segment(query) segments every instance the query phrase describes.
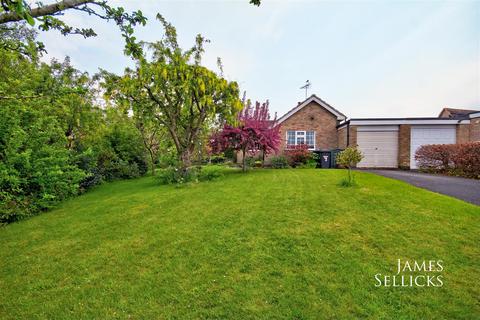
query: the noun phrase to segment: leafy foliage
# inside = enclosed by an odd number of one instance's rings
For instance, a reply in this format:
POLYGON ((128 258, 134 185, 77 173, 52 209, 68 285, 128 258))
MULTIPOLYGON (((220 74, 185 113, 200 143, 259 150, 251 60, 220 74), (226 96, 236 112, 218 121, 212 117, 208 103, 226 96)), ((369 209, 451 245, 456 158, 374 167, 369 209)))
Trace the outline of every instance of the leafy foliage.
POLYGON ((97 93, 93 79, 86 73, 81 72, 72 67, 68 58, 61 62, 53 60, 50 64, 40 63, 37 56, 26 57, 17 51, 5 50, 0 49, 0 219, 0 223, 8 223, 39 212, 53 206, 58 202, 106 180, 135 177, 144 174, 147 167, 146 157, 141 138, 133 119, 124 114, 122 110, 110 107, 100 108, 96 103, 97 93))
POLYGON ((223 175, 222 170, 223 168, 219 166, 193 167, 188 168, 186 174, 179 168, 172 166, 165 169, 162 169, 160 173, 157 178, 160 184, 164 185, 169 184, 174 184, 181 185, 187 183, 193 182, 208 181, 216 179, 223 175))
MULTIPOLYGON (((31 26, 35 25, 37 20, 39 23, 37 28, 43 31, 56 30, 63 35, 77 34, 86 38, 96 36, 95 31, 91 28, 80 28, 71 26, 58 17, 64 10, 74 10, 84 12, 91 16, 95 16, 108 21, 112 20, 117 24, 125 41, 125 54, 137 57, 142 54, 142 49, 133 34, 135 25, 145 25, 147 20, 140 10, 128 14, 123 7, 112 7, 105 1, 81 0, 65 0, 50 4, 37 3, 37 7, 33 8, 24 0, 0 0, 0 31, 6 23, 17 22, 24 20, 31 26)), ((9 37, 0 39, 0 48, 14 50, 24 53, 26 47, 24 42, 17 43, 18 47, 15 48, 9 45, 9 37)), ((43 49, 45 45, 36 41, 37 49, 43 49)))
POLYGON ((472 143, 456 144, 448 144, 426 145, 421 146, 415 153, 415 158, 418 163, 421 170, 433 172, 439 172, 453 175, 457 175, 466 177, 480 179, 480 142, 470 142, 472 143))
POLYGON ((223 163, 227 160, 226 159, 225 157, 221 155, 216 155, 218 156, 213 156, 210 158, 210 162, 213 164, 218 164, 223 163))
POLYGON ((317 161, 313 159, 308 159, 306 163, 298 165, 297 168, 304 169, 312 169, 317 168, 317 161))
POLYGON ((455 149, 455 145, 449 145, 438 144, 434 145, 424 145, 417 149, 415 155, 415 159, 418 163, 420 168, 425 170, 442 171, 447 171, 451 169, 454 164, 452 160, 455 149))
POLYGON ((356 167, 356 166, 363 158, 362 154, 357 147, 348 147, 339 153, 336 158, 336 163, 348 169, 348 175, 347 179, 341 181, 341 186, 351 186, 355 185, 355 178, 352 172, 352 168, 356 167))
POLYGON ((85 177, 85 173, 73 164, 69 151, 65 148, 66 138, 60 127, 56 118, 52 116, 43 115, 40 111, 22 106, 11 105, 6 108, 0 108, 0 116, 2 120, 0 130, 0 191, 0 223, 11 222, 45 209, 49 208, 59 201, 77 193, 80 181, 85 177))
POLYGON ((249 100, 246 101, 244 96, 244 107, 238 115, 237 119, 238 125, 230 125, 226 123, 221 131, 213 134, 210 139, 210 145, 213 153, 225 152, 231 150, 242 152, 243 161, 242 164, 243 172, 249 166, 247 162, 247 153, 252 155, 261 150, 264 157, 270 153, 277 150, 280 143, 280 127, 276 122, 276 118, 270 121, 269 106, 268 101, 262 104, 257 101, 254 108, 249 100))
POLYGON ((2 25, 0 23, 0 49, 4 50, 17 52, 21 54, 26 57, 32 57, 34 60, 36 56, 43 54, 46 51, 43 43, 35 39, 37 33, 34 29, 27 27, 24 23, 20 23, 16 25, 18 26, 2 25))
POLYGON ((271 167, 277 169, 284 169, 289 167, 289 165, 287 157, 283 155, 278 155, 280 156, 275 156, 271 158, 271 167))
POLYGON ((204 45, 207 41, 201 35, 197 36, 195 45, 187 50, 182 50, 179 46, 177 40, 176 29, 160 15, 156 16, 163 24, 165 31, 165 39, 148 45, 152 55, 152 60, 144 56, 137 59, 137 66, 135 70, 126 69, 123 77, 111 78, 106 82, 108 94, 118 100, 121 99, 133 105, 133 113, 138 112, 138 106, 142 106, 144 112, 148 113, 157 126, 162 127, 166 129, 177 152, 177 157, 180 162, 184 173, 191 165, 195 149, 199 146, 208 124, 218 119, 232 119, 241 108, 237 83, 228 81, 207 68, 201 66, 201 60, 204 50, 204 45))
POLYGON ((145 156, 140 136, 133 126, 133 123, 126 121, 121 122, 119 121, 108 128, 103 140, 103 145, 98 149, 97 164, 97 171, 107 180, 112 180, 118 178, 132 178, 140 176, 146 173, 148 165, 145 156))
MULTIPOLYGON (((50 5, 37 3, 38 7, 32 9, 23 1, 1 0, 0 17, 0 169, 0 223, 12 222, 51 207, 60 201, 107 180, 137 177, 146 173, 149 161, 153 173, 158 162, 165 164, 182 164, 182 173, 187 175, 193 158, 202 160, 207 146, 208 129, 217 122, 233 118, 241 108, 237 84, 228 80, 200 65, 204 43, 209 42, 199 35, 194 46, 186 51, 179 49, 176 37, 176 30, 159 15, 159 19, 164 25, 166 36, 163 40, 149 45, 152 55, 148 60, 133 36, 133 25, 146 23, 140 11, 130 14, 119 8, 111 8, 105 2, 65 1, 50 5), (24 20, 31 24, 39 20, 41 30, 57 29, 66 34, 76 33, 93 37, 94 31, 74 29, 52 16, 69 8, 77 9, 107 20, 113 19, 120 28, 127 42, 126 53, 137 60, 137 70, 127 70, 124 76, 120 77, 103 72, 102 76, 93 77, 72 67, 68 58, 61 62, 55 60, 48 64, 39 61, 42 49, 34 31, 23 24, 9 23, 24 20), (99 102, 102 93, 111 98, 104 104, 99 102), (88 5, 93 5, 105 11, 104 16, 88 5), (171 158, 172 146, 176 149, 176 159, 171 158), (103 79, 103 87, 99 86, 98 79, 103 79), (165 139, 167 133, 171 139, 165 139)), ((210 173, 206 177, 211 177, 216 174, 210 173)))
POLYGON ((289 146, 287 150, 283 151, 290 165, 293 167, 306 164, 308 161, 313 159, 313 154, 309 151, 308 146, 309 145, 304 144, 300 144, 302 145, 289 146))

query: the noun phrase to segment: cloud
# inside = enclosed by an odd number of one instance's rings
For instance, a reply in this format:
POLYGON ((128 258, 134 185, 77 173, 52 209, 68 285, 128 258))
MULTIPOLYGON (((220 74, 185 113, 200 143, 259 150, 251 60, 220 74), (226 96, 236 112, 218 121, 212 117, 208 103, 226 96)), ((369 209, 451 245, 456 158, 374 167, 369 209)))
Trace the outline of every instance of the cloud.
MULTIPOLYGON (((480 3, 348 3, 301 1, 264 1, 259 8, 249 5, 247 0, 227 2, 201 1, 111 1, 113 6, 124 6, 127 11, 142 10, 149 19, 147 26, 136 30, 137 39, 151 41, 161 39, 163 32, 160 23, 155 20, 155 13, 160 12, 176 26, 181 47, 187 48, 193 45, 196 33, 200 33, 212 41, 205 46, 204 65, 217 71, 217 56, 222 58, 226 78, 239 82, 252 99, 271 99, 272 107, 281 114, 303 99, 303 92, 297 88, 308 78, 313 83, 312 90, 341 111, 353 117, 400 116, 432 116, 443 106, 467 107, 480 104, 480 31, 478 25, 480 3)), ((64 17, 70 24, 81 27, 91 26, 98 32, 98 38, 86 39, 75 36, 63 37, 54 31, 41 34, 50 56, 61 58, 68 54, 77 68, 95 72, 99 66, 114 72, 120 72, 132 62, 123 55, 123 40, 117 27, 98 18, 75 12, 68 12, 64 17)))

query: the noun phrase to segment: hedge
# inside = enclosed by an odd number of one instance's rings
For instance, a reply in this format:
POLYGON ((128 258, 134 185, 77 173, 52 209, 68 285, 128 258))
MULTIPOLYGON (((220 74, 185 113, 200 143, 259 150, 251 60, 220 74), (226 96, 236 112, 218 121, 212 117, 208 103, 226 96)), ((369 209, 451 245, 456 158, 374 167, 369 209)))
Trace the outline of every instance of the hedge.
POLYGON ((426 145, 422 146, 416 151, 415 158, 421 170, 432 172, 438 172, 453 175, 471 178, 480 179, 480 142, 469 142, 471 143, 455 144, 444 144, 426 145))

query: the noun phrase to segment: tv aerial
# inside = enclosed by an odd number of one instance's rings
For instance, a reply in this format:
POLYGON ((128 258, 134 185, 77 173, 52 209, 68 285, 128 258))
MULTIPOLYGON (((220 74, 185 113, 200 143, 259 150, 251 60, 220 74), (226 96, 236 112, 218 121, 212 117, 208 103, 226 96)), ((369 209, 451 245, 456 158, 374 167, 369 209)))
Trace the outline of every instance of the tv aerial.
POLYGON ((301 88, 300 86, 300 89, 305 89, 305 99, 307 98, 308 92, 309 87, 310 89, 311 84, 309 80, 307 80, 305 84, 305 86, 304 84, 301 88))

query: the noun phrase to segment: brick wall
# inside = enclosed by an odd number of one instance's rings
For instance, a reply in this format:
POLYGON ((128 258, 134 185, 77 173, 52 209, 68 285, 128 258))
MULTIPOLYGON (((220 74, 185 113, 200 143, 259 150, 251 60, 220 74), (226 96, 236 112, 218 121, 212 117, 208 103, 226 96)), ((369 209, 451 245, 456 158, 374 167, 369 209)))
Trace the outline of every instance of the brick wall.
POLYGON ((345 126, 343 127, 337 131, 337 141, 338 139, 337 147, 340 149, 344 149, 349 146, 356 146, 357 144, 357 126, 345 126), (347 137, 348 131, 348 127, 349 129, 349 134, 347 137))
POLYGON ((403 168, 406 169, 410 167, 410 156, 411 134, 411 125, 404 124, 399 126, 399 135, 398 133, 399 138, 398 149, 399 147, 398 154, 398 162, 399 168, 403 168))
POLYGON ((349 144, 349 146, 357 146, 357 126, 350 126, 349 144))
POLYGON ((338 138, 337 145, 339 149, 345 149, 347 146, 347 126, 345 126, 343 127, 337 131, 337 136, 338 138))
POLYGON ((456 126, 456 143, 464 143, 469 141, 470 139, 470 125, 468 124, 460 124, 456 126))
POLYGON ((280 150, 284 150, 286 147, 286 132, 289 130, 296 130, 315 131, 315 149, 336 149, 338 144, 338 139, 336 126, 338 122, 336 116, 332 114, 315 102, 312 102, 305 106, 283 122, 282 121, 280 132, 282 140, 280 150))
POLYGON ((470 136, 470 141, 480 141, 480 118, 475 118, 470 120, 470 128, 469 132, 470 136))

